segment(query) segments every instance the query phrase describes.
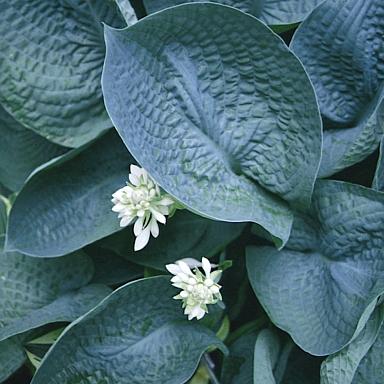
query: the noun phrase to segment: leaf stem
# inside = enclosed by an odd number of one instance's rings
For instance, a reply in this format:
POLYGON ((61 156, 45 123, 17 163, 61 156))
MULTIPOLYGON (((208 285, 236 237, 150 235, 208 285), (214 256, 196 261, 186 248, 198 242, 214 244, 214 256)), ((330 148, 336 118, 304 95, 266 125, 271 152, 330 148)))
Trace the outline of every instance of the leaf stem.
POLYGON ((215 365, 210 356, 208 355, 210 354, 205 353, 203 356, 202 360, 206 367, 210 380, 212 384, 220 384, 219 380, 218 379, 215 374, 214 369, 215 365))

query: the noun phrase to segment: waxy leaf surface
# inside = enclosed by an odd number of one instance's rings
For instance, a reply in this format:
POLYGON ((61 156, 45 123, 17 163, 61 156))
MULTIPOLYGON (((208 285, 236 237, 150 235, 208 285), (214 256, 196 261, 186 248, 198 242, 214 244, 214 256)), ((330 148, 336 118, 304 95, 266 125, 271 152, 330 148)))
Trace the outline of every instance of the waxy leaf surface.
POLYGON ((112 384, 178 384, 186 382, 196 369, 201 355, 212 345, 224 350, 224 346, 212 331, 196 322, 188 322, 178 302, 171 297, 176 293, 169 281, 169 277, 162 276, 129 283, 117 290, 91 311, 70 326, 62 335, 48 353, 32 381, 33 384, 74 383, 82 383, 104 382, 112 384))
POLYGON ((287 202, 301 207, 309 204, 320 158, 321 144, 321 122, 313 89, 301 64, 280 39, 256 18, 232 8, 210 3, 193 3, 172 8, 150 15, 125 30, 105 29, 107 51, 102 80, 105 103, 112 121, 130 152, 162 187, 193 211, 214 219, 233 222, 250 221, 258 223, 273 235, 279 247, 288 240, 292 221, 292 214, 287 202))
POLYGON ((324 178, 362 160, 376 149, 384 131, 384 58, 382 53, 384 49, 384 4, 382 0, 327 0, 317 8, 302 24, 297 31, 291 44, 293 50, 303 63, 315 88, 324 124, 324 143, 322 159, 319 175, 324 178))
POLYGON ((101 0, 33 0, 18 0, 12 1, 0 0, 0 10, 0 102, 9 113, 19 122, 52 141, 70 147, 77 147, 93 139, 112 125, 105 110, 102 99, 100 80, 105 51, 102 28, 102 22, 122 28, 125 24, 114 2, 101 0))
POLYGON ((81 248, 86 245, 119 230, 119 221, 116 214, 112 210, 111 195, 118 189, 124 186, 129 174, 129 165, 134 161, 115 132, 110 132, 84 148, 80 148, 69 153, 35 172, 25 185, 17 197, 10 214, 6 250, 16 250, 22 253, 35 256, 45 257, 60 256, 81 248))
POLYGON ((277 326, 288 332, 297 344, 303 349, 314 355, 325 355, 337 352, 350 342, 354 336, 366 322, 378 296, 384 292, 384 194, 370 189, 342 182, 328 181, 319 181, 316 185, 310 217, 296 216, 291 237, 285 248, 279 252, 272 247, 252 247, 248 249, 247 266, 249 277, 255 293, 271 319, 277 326))

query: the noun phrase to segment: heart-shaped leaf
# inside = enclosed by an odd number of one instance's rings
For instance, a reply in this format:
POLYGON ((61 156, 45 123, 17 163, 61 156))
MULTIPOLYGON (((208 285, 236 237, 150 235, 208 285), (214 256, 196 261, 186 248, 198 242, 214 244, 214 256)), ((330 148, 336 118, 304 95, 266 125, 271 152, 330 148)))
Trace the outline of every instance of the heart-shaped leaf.
POLYGON ((83 1, 79 0, 36 0, 32 2, 28 0, 18 0, 12 1, 0 0, 0 82, 1 86, 0 101, 8 112, 19 122, 50 140, 66 146, 77 147, 96 137, 103 131, 112 126, 103 104, 100 85, 100 79, 105 51, 102 30, 102 21, 111 25, 123 27, 125 24, 114 2, 102 0, 83 1))
POLYGON ((272 247, 252 247, 248 249, 247 260, 247 267, 250 280, 256 295, 274 323, 279 327, 288 332, 301 348, 315 355, 324 355, 337 352, 350 342, 367 320, 378 296, 384 292, 384 194, 359 186, 341 182, 321 181, 316 185, 310 217, 296 216, 291 238, 284 250, 278 252, 272 247))
POLYGON ((321 137, 321 122, 313 89, 301 64, 281 40, 256 18, 232 8, 210 3, 196 3, 170 8, 146 17, 125 30, 105 29, 107 51, 102 80, 104 98, 109 115, 130 152, 161 186, 193 211, 214 219, 233 222, 250 221, 260 224, 276 238, 279 247, 288 240, 293 216, 285 201, 304 207, 309 203, 320 159, 321 137))
POLYGON ((110 289, 101 285, 84 286, 91 280, 93 273, 93 264, 89 257, 80 253, 57 259, 37 259, 14 253, 0 253, 0 341, 10 337, 52 322, 72 321, 89 310, 110 293, 110 289))
MULTIPOLYGON (((270 25, 289 24, 300 22, 319 4, 324 0, 213 0, 213 2, 234 7, 253 15, 259 18, 266 23, 270 25)), ((200 0, 144 0, 144 4, 148 12, 151 13, 156 12, 162 9, 188 2, 197 2, 200 0)))
POLYGON ((87 382, 107 382, 111 384, 149 384, 154 383, 177 384, 186 382, 193 374, 204 351, 212 345, 225 351, 224 346, 212 331, 197 323, 186 321, 179 303, 172 298, 176 291, 170 284, 168 277, 162 276, 129 283, 117 290, 90 312, 68 327, 48 353, 33 379, 32 384, 75 383, 86 377, 87 382))
MULTIPOLYGON (((367 380, 366 376, 361 382, 362 377, 361 374, 367 367, 370 371, 373 367, 365 364, 370 357, 368 355, 366 360, 362 365, 363 371, 359 372, 359 366, 363 359, 367 354, 370 349, 375 342, 382 327, 384 316, 384 307, 382 306, 377 308, 359 336, 354 340, 345 348, 336 354, 330 356, 322 363, 321 370, 321 384, 330 384, 375 383, 375 379, 367 380)), ((383 364, 381 359, 380 363, 375 366, 376 369, 372 372, 375 378, 380 377, 380 381, 383 376, 378 374, 377 368, 383 364)), ((383 357, 381 350, 380 352, 381 357, 383 357)), ((375 358, 380 357, 375 355, 375 358)))
POLYGON ((384 3, 380 0, 327 0, 317 8, 300 26, 290 46, 303 63, 315 87, 324 123, 324 146, 321 166, 318 174, 322 177, 327 176, 358 162, 374 151, 378 145, 384 129, 384 62, 381 55, 384 50, 384 3))
POLYGON ((21 125, 15 120, 0 106, 0 182, 9 189, 13 191, 19 190, 30 173, 37 167, 53 158, 63 154, 66 150, 65 148, 52 143, 21 125))
POLYGON ((34 173, 18 195, 10 213, 6 245, 8 251, 16 250, 22 253, 35 256, 48 257, 64 255, 119 230, 119 224, 116 214, 112 212, 111 195, 119 188, 125 185, 129 172, 129 165, 134 161, 115 132, 110 132, 90 145, 70 152, 57 160, 48 164, 34 173))
POLYGON ((176 261, 183 258, 192 258, 200 260, 203 257, 209 257, 214 255, 224 248, 229 243, 239 236, 244 227, 242 223, 232 223, 218 222, 201 217, 185 210, 176 213, 167 223, 158 239, 152 241, 142 250, 138 252, 133 252, 134 236, 130 228, 119 232, 107 238, 100 241, 100 246, 114 251, 125 258, 141 265, 161 270, 165 270, 165 265, 176 261))

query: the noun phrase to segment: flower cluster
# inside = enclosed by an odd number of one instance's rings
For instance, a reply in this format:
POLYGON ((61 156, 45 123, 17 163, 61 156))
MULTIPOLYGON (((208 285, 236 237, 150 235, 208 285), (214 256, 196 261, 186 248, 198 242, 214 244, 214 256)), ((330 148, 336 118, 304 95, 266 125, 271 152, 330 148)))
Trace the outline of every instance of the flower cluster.
POLYGON ((188 260, 180 260, 173 264, 166 265, 167 270, 174 275, 171 280, 174 286, 182 290, 178 295, 174 296, 174 299, 182 300, 182 305, 184 309, 184 314, 188 315, 188 321, 194 318, 201 319, 208 311, 207 305, 214 304, 222 300, 220 292, 221 286, 217 284, 221 277, 222 271, 218 270, 211 272, 213 266, 208 259, 203 257, 201 262, 188 263, 188 260), (204 274, 197 268, 201 266, 205 274, 204 274), (194 267, 192 272, 190 266, 194 267))
POLYGON ((113 211, 118 213, 118 218, 120 218, 120 226, 125 227, 134 222, 134 226, 133 230, 136 237, 134 249, 136 251, 143 249, 147 244, 151 235, 156 238, 159 234, 159 229, 158 222, 165 224, 167 215, 172 215, 177 207, 176 201, 169 195, 163 192, 153 179, 149 175, 145 170, 135 165, 130 165, 129 181, 126 186, 118 190, 112 195, 113 211))

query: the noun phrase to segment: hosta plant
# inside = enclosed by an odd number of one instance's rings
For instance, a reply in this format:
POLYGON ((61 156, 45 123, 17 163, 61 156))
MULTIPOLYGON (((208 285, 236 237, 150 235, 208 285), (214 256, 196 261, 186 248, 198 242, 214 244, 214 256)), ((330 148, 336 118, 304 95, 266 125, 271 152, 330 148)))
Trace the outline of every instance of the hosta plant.
POLYGON ((0 383, 65 384, 315 384, 382 384, 384 375, 384 90, 384 0, 224 0, 206 1, 156 0, 0 0, 0 383))

